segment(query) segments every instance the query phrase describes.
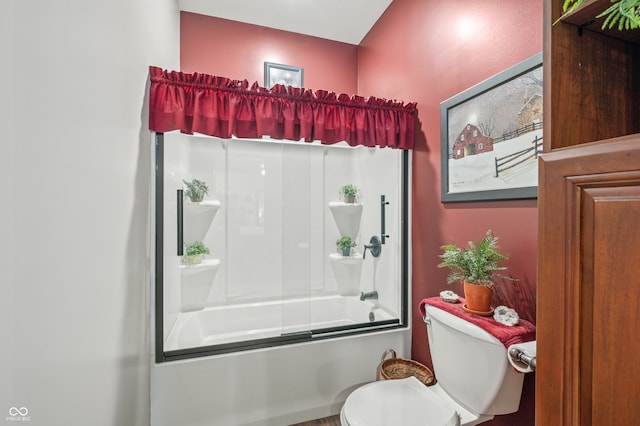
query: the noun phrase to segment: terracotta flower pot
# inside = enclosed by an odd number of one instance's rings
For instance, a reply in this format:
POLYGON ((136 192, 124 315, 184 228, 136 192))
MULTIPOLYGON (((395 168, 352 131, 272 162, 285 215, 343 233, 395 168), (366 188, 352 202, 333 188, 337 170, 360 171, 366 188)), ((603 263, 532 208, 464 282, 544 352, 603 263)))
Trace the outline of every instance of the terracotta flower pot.
POLYGON ((471 284, 464 281, 464 291, 466 302, 465 308, 467 311, 481 315, 489 315, 492 313, 491 306, 491 300, 493 292, 492 287, 488 286, 471 284))

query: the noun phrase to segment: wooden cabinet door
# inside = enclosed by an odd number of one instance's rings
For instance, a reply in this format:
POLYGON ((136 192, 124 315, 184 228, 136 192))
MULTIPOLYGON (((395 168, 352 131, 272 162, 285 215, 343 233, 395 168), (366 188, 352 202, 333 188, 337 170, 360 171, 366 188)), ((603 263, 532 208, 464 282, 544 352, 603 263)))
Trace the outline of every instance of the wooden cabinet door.
POLYGON ((539 174, 539 215, 536 402, 536 424, 541 426, 562 425, 590 425, 599 426, 640 424, 640 134, 553 151, 541 156, 539 174))

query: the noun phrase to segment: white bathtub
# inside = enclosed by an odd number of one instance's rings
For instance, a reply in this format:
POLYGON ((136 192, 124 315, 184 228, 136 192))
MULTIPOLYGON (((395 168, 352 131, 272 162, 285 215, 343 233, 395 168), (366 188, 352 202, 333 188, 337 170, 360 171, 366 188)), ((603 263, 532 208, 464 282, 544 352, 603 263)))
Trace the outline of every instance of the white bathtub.
POLYGON ((371 322, 370 313, 375 321, 393 320, 394 316, 372 301, 360 301, 358 297, 347 297, 334 295, 328 296, 231 305, 207 308, 199 311, 180 313, 164 343, 165 351, 275 337, 287 334, 371 322))
MULTIPOLYGON (((338 414, 348 395, 363 384, 376 380, 381 357, 385 350, 394 348, 399 357, 410 357, 411 328, 394 328, 375 332, 244 351, 161 363, 151 362, 151 426, 209 426, 213 425, 274 426, 288 425, 338 414)), ((354 298, 354 302, 362 303, 354 298)))

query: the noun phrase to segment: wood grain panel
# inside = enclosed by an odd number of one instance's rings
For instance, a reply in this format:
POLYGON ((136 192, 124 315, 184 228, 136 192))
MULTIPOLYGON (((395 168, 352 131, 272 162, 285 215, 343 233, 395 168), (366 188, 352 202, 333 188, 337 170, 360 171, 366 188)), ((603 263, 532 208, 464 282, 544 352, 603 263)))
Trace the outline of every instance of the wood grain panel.
POLYGON ((540 425, 585 425, 634 424, 640 416, 640 405, 637 401, 640 390, 640 366, 631 365, 640 353, 640 340, 633 338, 640 330, 638 309, 639 287, 633 283, 640 275, 640 137, 636 135, 556 151, 541 156, 539 191, 538 316, 537 322, 538 370, 536 381, 536 422, 540 425))
POLYGON ((594 233, 593 244, 598 248, 594 260, 594 271, 592 284, 593 290, 592 312, 582 315, 592 317, 593 344, 591 364, 592 392, 592 410, 591 425, 619 424, 619 413, 635 413, 636 422, 640 415, 639 401, 640 391, 640 365, 637 361, 640 347, 636 342, 640 332, 640 315, 639 310, 640 288, 637 284, 640 259, 640 227, 637 222, 640 217, 640 187, 627 187, 624 195, 618 190, 605 189, 593 191, 594 233))

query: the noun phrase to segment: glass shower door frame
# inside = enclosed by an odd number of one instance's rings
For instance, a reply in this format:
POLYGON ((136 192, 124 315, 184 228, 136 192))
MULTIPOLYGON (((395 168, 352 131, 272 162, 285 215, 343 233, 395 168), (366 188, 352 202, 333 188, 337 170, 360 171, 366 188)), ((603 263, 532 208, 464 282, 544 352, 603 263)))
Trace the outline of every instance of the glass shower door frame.
POLYGON ((166 350, 164 346, 164 263, 163 255, 165 238, 164 231, 164 173, 164 134, 158 132, 155 136, 155 269, 154 310, 155 340, 155 358, 157 363, 190 358, 284 345, 308 341, 383 331, 392 329, 409 327, 409 251, 410 237, 409 233, 410 223, 409 219, 410 193, 410 151, 402 151, 401 161, 400 222, 400 256, 401 260, 400 271, 400 310, 398 319, 366 322, 343 326, 321 328, 288 334, 284 333, 279 336, 205 346, 200 346, 174 350, 166 350))

